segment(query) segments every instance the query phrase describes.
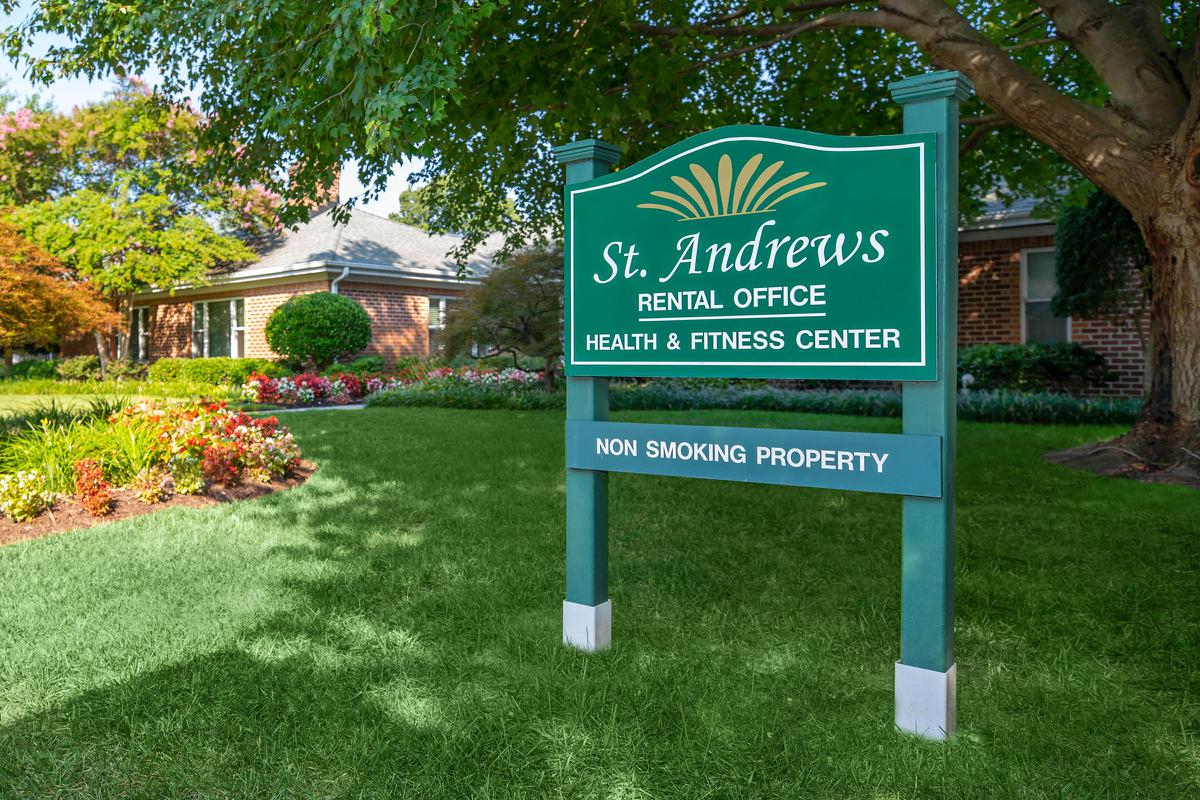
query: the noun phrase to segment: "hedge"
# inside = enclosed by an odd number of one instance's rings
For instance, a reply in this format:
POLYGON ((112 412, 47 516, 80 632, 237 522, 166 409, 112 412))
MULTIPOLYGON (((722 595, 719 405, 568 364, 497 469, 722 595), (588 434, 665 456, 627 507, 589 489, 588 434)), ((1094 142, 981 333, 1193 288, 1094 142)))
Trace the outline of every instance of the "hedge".
MULTIPOLYGON (((610 387, 610 407, 614 410, 685 410, 714 409, 783 411, 881 417, 900 417, 902 409, 901 394, 893 391, 830 390, 793 391, 768 387, 744 389, 687 388, 654 381, 642 385, 614 384, 610 387)), ((1129 424, 1135 419, 1142 406, 1141 400, 1122 398, 1077 398, 1059 394, 980 391, 960 394, 958 407, 961 420, 994 422, 1073 424, 1129 424)), ((528 410, 565 408, 565 391, 546 392, 536 388, 522 391, 475 385, 426 385, 418 383, 373 395, 367 404, 382 407, 431 406, 471 409, 505 409, 528 410)))
POLYGON ((272 377, 281 377, 290 373, 286 369, 267 359, 255 358, 240 358, 215 357, 211 358, 163 358, 150 365, 148 376, 150 380, 166 382, 175 381, 184 381, 217 385, 228 385, 241 386, 253 372, 259 372, 272 377))
POLYGON ((1101 386, 1115 378, 1103 356, 1076 343, 1035 344, 1016 345, 988 344, 960 348, 958 355, 958 373, 960 381, 965 373, 971 375, 973 389, 1008 390, 1026 392, 1074 392, 1094 386, 1101 386))
POLYGON ((13 379, 53 378, 56 374, 56 370, 59 360, 55 359, 27 359, 13 364, 9 372, 9 377, 13 379))

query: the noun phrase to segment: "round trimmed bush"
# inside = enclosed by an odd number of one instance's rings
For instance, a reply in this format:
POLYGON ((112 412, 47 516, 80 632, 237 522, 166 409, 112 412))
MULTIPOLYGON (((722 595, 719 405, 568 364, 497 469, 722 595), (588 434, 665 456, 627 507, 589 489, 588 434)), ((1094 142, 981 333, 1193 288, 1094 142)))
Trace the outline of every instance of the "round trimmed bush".
POLYGON ((266 340, 271 349, 285 359, 312 368, 323 369, 336 360, 361 351, 367 347, 371 339, 371 320, 362 306, 352 299, 326 291, 293 297, 275 310, 268 319, 265 329, 266 340))

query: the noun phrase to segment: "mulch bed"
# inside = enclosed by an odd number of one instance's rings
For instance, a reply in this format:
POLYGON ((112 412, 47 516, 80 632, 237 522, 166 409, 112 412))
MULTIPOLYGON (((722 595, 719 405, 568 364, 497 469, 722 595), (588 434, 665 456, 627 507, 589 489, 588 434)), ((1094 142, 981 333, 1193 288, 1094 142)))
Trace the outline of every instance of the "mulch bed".
POLYGON ((85 512, 71 497, 60 497, 51 509, 29 522, 18 523, 0 516, 0 546, 71 530, 80 529, 147 514, 169 508, 204 508, 224 503, 255 498, 290 489, 305 483, 316 470, 317 464, 303 460, 298 468, 285 477, 278 478, 267 484, 247 482, 226 487, 210 486, 205 495, 174 495, 165 502, 149 505, 138 500, 132 491, 115 488, 111 490, 114 501, 111 511, 103 517, 94 517, 85 512))
POLYGON ((1160 464, 1150 463, 1137 453, 1112 442, 1098 442, 1058 451, 1046 453, 1045 458, 1047 462, 1085 471, 1102 476, 1123 478, 1140 482, 1179 485, 1200 490, 1200 471, 1190 463, 1183 461, 1173 464, 1160 464))

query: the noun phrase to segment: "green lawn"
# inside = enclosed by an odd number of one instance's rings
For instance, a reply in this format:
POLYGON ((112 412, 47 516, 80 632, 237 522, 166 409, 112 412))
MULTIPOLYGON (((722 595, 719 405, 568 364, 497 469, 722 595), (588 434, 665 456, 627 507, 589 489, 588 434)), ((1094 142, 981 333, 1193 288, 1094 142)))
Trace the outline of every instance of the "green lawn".
POLYGON ((145 398, 163 401, 196 397, 231 400, 239 400, 239 393, 232 388, 184 381, 165 382, 143 381, 63 381, 47 379, 0 379, 0 415, 17 414, 52 403, 62 407, 86 406, 95 398, 112 400, 121 399, 139 400, 145 398))
MULTIPOLYGON (((350 413, 308 412, 285 417, 322 469, 302 490, 218 509, 166 513, 0 549, 0 797, 591 798, 1110 798, 1200 797, 1200 493, 1100 479, 1042 464, 1041 452, 1110 434, 1113 430, 963 424, 960 443, 958 585, 959 737, 947 745, 912 739, 891 731, 892 673, 898 650, 899 500, 892 497, 623 475, 611 478, 611 564, 615 647, 590 657, 559 647, 563 570, 562 415, 370 408, 350 413)), ((738 412, 624 413, 629 420, 896 430, 895 421, 738 412)))

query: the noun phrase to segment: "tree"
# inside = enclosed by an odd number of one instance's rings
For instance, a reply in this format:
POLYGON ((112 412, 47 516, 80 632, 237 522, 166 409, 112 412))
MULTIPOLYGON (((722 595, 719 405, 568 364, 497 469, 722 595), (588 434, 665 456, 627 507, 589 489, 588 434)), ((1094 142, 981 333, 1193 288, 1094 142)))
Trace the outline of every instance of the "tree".
POLYGON ((372 332, 371 318, 359 303, 350 298, 328 292, 316 292, 293 297, 275 309, 269 317, 265 327, 266 340, 272 351, 302 367, 322 370, 340 358, 360 352, 370 344, 372 332))
POLYGON ((554 366, 563 353, 562 315, 563 311, 563 255, 561 250, 534 249, 516 253, 468 290, 463 302, 451 306, 448 312, 444 339, 446 356, 470 353, 477 343, 486 346, 491 354, 523 355, 544 358, 547 365, 545 372, 547 384, 553 385, 554 366))
POLYGON ((86 285, 73 281, 69 272, 44 251, 22 238, 12 225, 0 221, 0 347, 4 355, 4 375, 8 375, 12 365, 14 352, 26 348, 43 348, 96 329, 109 329, 118 325, 121 318, 86 285))
MULTIPOLYGON (((126 311, 131 295, 152 285, 206 281, 210 270, 245 263, 253 256, 242 244, 254 245, 276 233, 278 197, 262 186, 199 180, 200 167, 208 157, 198 136, 206 120, 186 102, 168 103, 137 79, 123 80, 104 100, 77 107, 64 114, 33 101, 11 112, 7 96, 0 105, 0 207, 22 206, 12 218, 24 232, 54 254, 107 298, 114 311, 126 311)), ((101 364, 106 366, 109 346, 105 331, 96 331, 101 364)), ((117 332, 116 351, 123 350, 122 334, 117 332)))
POLYGON ((512 197, 506 199, 502 219, 496 221, 485 215, 476 218, 467 210, 458 209, 454 204, 461 187, 447 185, 448 181, 436 180, 428 184, 406 188, 398 198, 399 210, 388 214, 389 219, 428 231, 444 233, 474 232, 479 229, 490 233, 510 227, 520 220, 512 197))
POLYGON ((427 231, 432 227, 431 211, 426 194, 425 186, 407 187, 398 197, 398 210, 389 214, 388 219, 427 231))
MULTIPOLYGON (((1051 306, 1056 315, 1109 319, 1118 324, 1129 325, 1136 331, 1144 353, 1149 356, 1149 333, 1145 328, 1149 281, 1150 257, 1141 234, 1131 214, 1112 197, 1100 191, 1092 191, 1084 204, 1067 206, 1058 217, 1055 236, 1057 290, 1051 306)), ((1147 363, 1147 379, 1152 365, 1147 363)))
POLYGON ((519 235, 539 234, 561 211, 559 172, 546 146, 591 134, 623 147, 630 161, 694 132, 730 122, 764 122, 846 133, 897 130, 900 111, 883 96, 887 80, 933 65, 961 71, 974 81, 979 98, 964 121, 964 186, 1049 195, 1082 175, 1130 210, 1151 252, 1153 384, 1135 438, 1178 444, 1200 440, 1200 77, 1197 73, 1197 4, 1180 0, 1064 0, 967 2, 953 8, 942 0, 770 0, 693 3, 676 0, 603 4, 396 3, 338 0, 324 5, 282 0, 247 6, 207 0, 181 5, 131 0, 123 4, 41 3, 23 26, 7 33, 9 53, 20 54, 43 32, 66 32, 75 42, 53 47, 32 68, 38 77, 158 68, 168 97, 203 85, 202 105, 213 123, 200 134, 214 152, 208 167, 258 179, 301 152, 305 162, 283 189, 285 213, 296 214, 297 198, 312 194, 334 163, 347 156, 359 158, 360 172, 379 189, 400 158, 424 158, 423 180, 442 180, 449 214, 476 219, 476 236, 501 219, 508 192, 515 191, 522 222, 509 228, 519 235))
POLYGON ((208 156, 198 135, 207 122, 188 102, 170 103, 154 95, 142 81, 131 79, 120 82, 103 100, 76 107, 66 114, 32 101, 17 110, 7 110, 7 101, 0 105, 0 208, 57 198, 86 188, 128 198, 154 193, 169 198, 179 214, 198 214, 211 219, 218 228, 252 240, 276 232, 279 197, 261 185, 202 180, 200 174, 208 156))
MULTIPOLYGON (((233 267, 252 261, 255 255, 240 241, 217 233, 206 220, 194 215, 180 215, 170 199, 154 194, 142 194, 135 198, 115 197, 88 188, 60 198, 29 204, 13 211, 8 219, 25 236, 45 249, 107 300, 111 309, 126 318, 133 295, 152 287, 205 282, 214 270, 233 267)), ((102 331, 96 331, 96 340, 103 366, 108 359, 108 348, 102 331)))

